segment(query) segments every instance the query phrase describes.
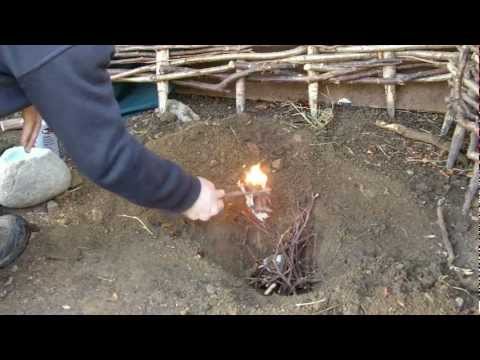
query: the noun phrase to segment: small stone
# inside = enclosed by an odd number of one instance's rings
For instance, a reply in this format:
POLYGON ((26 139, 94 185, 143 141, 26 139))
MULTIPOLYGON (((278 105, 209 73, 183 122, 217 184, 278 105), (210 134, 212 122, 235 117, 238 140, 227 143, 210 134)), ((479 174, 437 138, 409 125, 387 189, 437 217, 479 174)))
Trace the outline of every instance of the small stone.
POLYGON ((264 103, 259 103, 261 104, 257 104, 255 107, 256 109, 261 110, 266 110, 268 107, 268 105, 264 103))
POLYGON ((256 154, 260 153, 260 149, 259 148, 256 144, 252 143, 248 142, 250 143, 246 143, 246 145, 249 150, 250 151, 256 154))
POLYGON ((218 161, 214 159, 212 160, 211 160, 209 164, 211 166, 209 167, 214 167, 218 165, 218 161))
POLYGON ((414 171, 409 169, 409 170, 406 171, 409 176, 413 176, 414 175, 414 171))
POLYGON ((115 291, 112 295, 112 301, 117 301, 118 299, 118 295, 115 291))
POLYGON ((168 100, 167 107, 167 112, 173 114, 177 117, 180 122, 185 123, 196 121, 200 121, 200 116, 195 113, 190 107, 176 100, 168 100))
POLYGON ((65 310, 69 310, 72 308, 68 305, 64 305, 61 307, 65 310))
POLYGON ((359 315, 360 313, 360 306, 355 304, 351 304, 344 307, 343 315, 359 315))
POLYGON ((237 309, 232 309, 228 311, 227 314, 231 316, 235 316, 239 314, 238 313, 237 309))
POLYGON ((52 200, 47 203, 47 210, 48 214, 52 215, 57 211, 58 211, 59 206, 58 203, 52 200))
POLYGON ((89 214, 89 217, 92 222, 96 224, 98 224, 102 222, 104 218, 104 216, 103 212, 97 209, 92 209, 89 214))
POLYGON ((429 185, 423 182, 421 182, 417 184, 416 183, 415 188, 417 191, 422 193, 429 192, 431 189, 429 185))
POLYGON ((459 297, 457 297, 456 299, 455 297, 455 302, 457 307, 459 310, 462 309, 463 305, 464 305, 464 301, 463 298, 459 297))
POLYGON ((57 223, 62 226, 66 226, 70 224, 71 223, 71 219, 61 218, 57 220, 57 223))
POLYGON ((300 134, 296 134, 293 136, 293 140, 296 142, 301 142, 302 140, 302 136, 300 134))
POLYGON ((187 308, 183 310, 180 312, 180 315, 184 316, 189 314, 189 310, 191 309, 187 308))
POLYGON ((206 290, 208 294, 213 295, 214 295, 216 291, 215 292, 215 287, 210 284, 209 283, 206 287, 206 290))
POLYGON ((11 275, 4 284, 4 287, 6 287, 10 286, 13 282, 13 278, 11 275))
POLYGON ((10 270, 13 274, 14 273, 18 271, 18 267, 17 265, 13 265, 10 270))
POLYGON ((282 167, 282 163, 283 163, 282 159, 277 159, 272 162, 272 167, 277 170, 280 170, 282 167))

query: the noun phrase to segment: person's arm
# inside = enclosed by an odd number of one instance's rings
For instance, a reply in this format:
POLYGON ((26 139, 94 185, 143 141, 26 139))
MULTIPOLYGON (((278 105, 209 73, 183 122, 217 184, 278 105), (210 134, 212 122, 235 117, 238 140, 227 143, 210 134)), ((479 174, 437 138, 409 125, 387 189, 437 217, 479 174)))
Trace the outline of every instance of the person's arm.
MULTIPOLYGON (((202 213, 209 213, 208 218, 221 210, 219 204, 221 193, 212 196, 212 189, 203 187, 199 179, 188 174, 178 165, 155 155, 129 134, 122 120, 119 107, 114 97, 112 85, 107 70, 112 48, 108 46, 74 46, 36 70, 25 75, 17 80, 28 98, 60 138, 69 154, 83 173, 99 185, 141 206, 156 208, 177 212, 185 212, 190 217, 188 211, 196 207, 202 213), (201 190, 211 195, 206 197, 208 204, 198 204, 201 190)), ((197 218, 204 220, 208 217, 196 213, 197 218)))

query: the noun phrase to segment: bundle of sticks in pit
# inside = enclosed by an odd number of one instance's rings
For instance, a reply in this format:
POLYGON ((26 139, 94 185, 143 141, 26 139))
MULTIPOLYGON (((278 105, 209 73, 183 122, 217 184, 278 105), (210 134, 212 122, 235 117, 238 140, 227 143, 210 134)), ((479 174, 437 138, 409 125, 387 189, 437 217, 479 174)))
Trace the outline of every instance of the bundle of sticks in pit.
POLYGON ((274 254, 263 260, 262 264, 259 265, 249 279, 250 284, 256 288, 264 290, 264 294, 268 295, 275 291, 280 294, 285 295, 292 295, 302 291, 308 290, 312 283, 312 270, 307 257, 307 246, 314 237, 310 224, 311 213, 318 194, 312 195, 310 202, 306 208, 300 210, 299 214, 295 221, 289 229, 279 237, 278 243, 274 254))
POLYGON ((441 136, 446 136, 453 124, 456 124, 447 161, 447 168, 452 169, 460 154, 466 139, 468 140, 467 158, 474 162, 473 175, 466 193, 463 209, 463 213, 466 214, 470 208, 473 200, 479 189, 479 103, 479 46, 464 45, 459 47, 457 56, 449 62, 448 68, 452 76, 450 83, 451 92, 447 100, 448 110, 441 131, 441 136))

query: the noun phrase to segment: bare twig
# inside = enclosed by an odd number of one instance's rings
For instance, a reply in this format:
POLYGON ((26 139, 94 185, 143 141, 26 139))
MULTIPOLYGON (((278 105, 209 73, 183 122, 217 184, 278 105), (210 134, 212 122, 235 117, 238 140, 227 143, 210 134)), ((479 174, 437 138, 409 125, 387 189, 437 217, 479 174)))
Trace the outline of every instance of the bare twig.
POLYGON ((313 236, 305 231, 309 223, 311 213, 313 209, 314 203, 319 194, 315 194, 306 208, 300 211, 300 214, 290 228, 280 236, 274 254, 264 260, 263 264, 258 267, 249 279, 251 284, 257 288, 270 289, 275 283, 279 293, 287 295, 296 294, 298 290, 308 288, 312 282, 312 278, 307 268, 305 253, 307 243, 311 240, 313 236))
POLYGON ((317 304, 326 302, 328 300, 325 298, 324 298, 320 299, 321 300, 305 303, 301 303, 294 305, 297 307, 303 307, 317 304))
MULTIPOLYGON (((439 137, 432 134, 426 133, 421 132, 407 127, 400 124, 396 124, 394 123, 390 124, 383 121, 377 121, 375 125, 386 130, 392 131, 400 135, 413 140, 422 142, 430 144, 435 146, 446 152, 448 152, 450 148, 449 142, 443 140, 439 137)), ((467 162, 466 158, 462 153, 460 159, 461 158, 462 162, 467 162)))
POLYGON ((122 214, 117 216, 127 218, 133 219, 139 222, 142 226, 150 235, 154 236, 154 234, 145 224, 141 219, 135 216, 131 216, 122 214))
POLYGON ((452 265, 454 260, 455 260, 455 256, 453 248, 450 242, 445 220, 444 215, 444 210, 443 206, 445 199, 441 198, 438 202, 437 207, 437 216, 438 218, 437 223, 440 228, 441 232, 442 240, 448 255, 447 259, 447 263, 449 267, 452 265))

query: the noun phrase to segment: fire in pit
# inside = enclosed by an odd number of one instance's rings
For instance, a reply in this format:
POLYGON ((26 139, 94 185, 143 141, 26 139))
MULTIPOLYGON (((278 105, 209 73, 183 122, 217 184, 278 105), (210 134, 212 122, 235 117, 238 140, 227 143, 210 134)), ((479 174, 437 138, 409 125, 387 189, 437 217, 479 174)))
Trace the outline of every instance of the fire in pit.
POLYGON ((265 172, 261 168, 261 163, 252 166, 245 174, 244 178, 238 181, 237 185, 238 185, 245 197, 247 205, 251 212, 259 221, 263 222, 268 219, 272 211, 271 209, 270 190, 267 186, 268 181, 268 177, 265 172))
POLYGON ((265 222, 270 216, 272 212, 270 194, 271 190, 268 186, 268 176, 259 163, 249 168, 237 184, 242 191, 227 194, 227 196, 244 196, 249 213, 242 212, 246 218, 255 224, 258 229, 264 232, 277 241, 276 247, 273 254, 259 262, 249 278, 250 285, 263 291, 267 296, 275 291, 279 294, 290 295, 309 290, 312 283, 312 273, 308 266, 306 256, 306 248, 314 237, 309 225, 310 216, 314 206, 314 202, 318 198, 318 194, 312 195, 310 202, 304 209, 300 208, 297 217, 289 228, 281 234, 269 231, 265 226, 265 222))

